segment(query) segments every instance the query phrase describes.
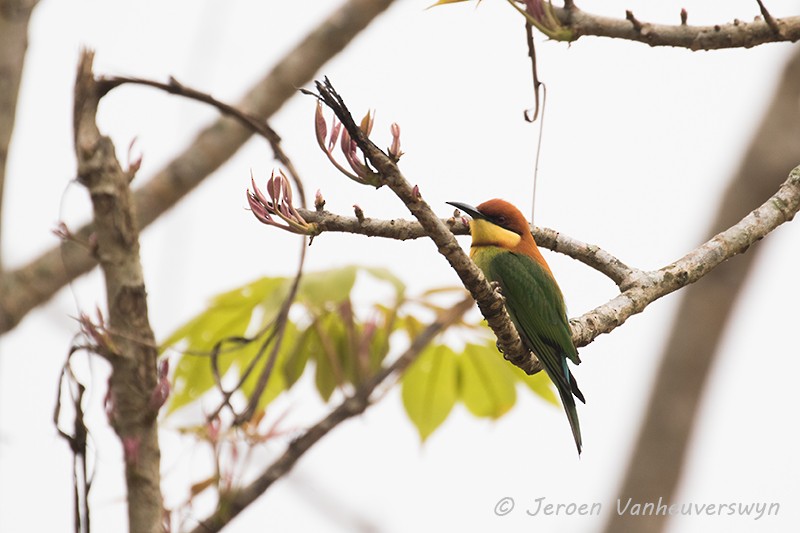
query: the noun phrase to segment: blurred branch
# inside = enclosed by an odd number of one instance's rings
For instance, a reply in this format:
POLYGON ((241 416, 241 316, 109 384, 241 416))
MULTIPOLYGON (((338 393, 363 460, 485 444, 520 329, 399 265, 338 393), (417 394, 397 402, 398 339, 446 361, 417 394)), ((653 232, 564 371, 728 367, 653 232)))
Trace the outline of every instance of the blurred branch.
MULTIPOLYGON (((32 11, 39 0, 0 0, 0 71, 2 78, 0 85, 0 214, 2 212, 6 165, 10 142, 14 126, 19 89, 28 41, 28 25, 32 11)), ((0 216, 0 244, 2 241, 2 216, 0 216)), ((0 272, 3 272, 3 261, 0 255, 0 272)))
POLYGON ((132 206, 129 184, 134 172, 123 170, 116 158, 113 142, 98 130, 95 120, 97 109, 101 96, 92 73, 93 52, 84 51, 81 56, 75 88, 74 126, 75 130, 75 147, 78 164, 78 181, 87 188, 93 203, 95 235, 92 251, 102 267, 105 280, 109 321, 103 347, 98 353, 105 356, 112 365, 107 402, 109 421, 120 439, 125 453, 129 531, 162 531, 163 504, 160 489, 160 455, 157 426, 157 413, 163 402, 156 397, 159 376, 154 336, 148 321, 146 294, 139 254, 138 226, 132 206))
POLYGON ((310 448, 342 422, 363 413, 372 403, 372 396, 376 389, 391 377, 401 374, 417 357, 424 348, 440 333, 459 320, 472 306, 472 299, 468 297, 446 311, 414 338, 409 348, 396 360, 355 390, 353 394, 344 399, 331 413, 289 444, 288 449, 247 487, 227 495, 222 495, 218 508, 213 514, 199 523, 192 533, 209 533, 219 531, 232 519, 245 509, 267 490, 276 481, 286 474, 310 448))
MULTIPOLYGON (((719 351, 719 344, 743 286, 754 265, 761 246, 757 247, 738 260, 725 263, 705 277, 702 282, 682 292, 683 296, 674 318, 669 339, 662 352, 661 361, 642 424, 619 495, 625 501, 629 496, 637 503, 657 500, 672 501, 683 472, 684 463, 709 372, 719 351)), ((719 202, 716 216, 708 233, 714 233, 731 224, 754 203, 768 196, 789 169, 800 160, 800 109, 797 104, 800 93, 800 49, 796 49, 785 69, 777 91, 736 172, 719 202)), ((667 518, 663 516, 621 516, 613 514, 604 531, 610 532, 634 530, 649 533, 661 532, 666 528, 667 518)), ((774 195, 765 205, 772 204, 777 209, 786 209, 774 195)))
MULTIPOLYGON (((376 17, 392 4, 392 0, 349 0, 312 31, 273 68, 236 106, 245 113, 263 120, 272 115, 296 92, 296 88, 308 82, 321 66, 340 51, 376 17)), ((139 222, 142 228, 146 227, 223 164, 249 139, 253 132, 234 119, 224 116, 199 133, 194 142, 144 185, 134 193, 134 201, 139 222)), ((66 242, 46 252, 23 267, 7 273, 0 280, 0 333, 9 331, 32 309, 48 300, 65 284, 91 270, 97 262, 79 242, 88 242, 94 229, 91 224, 74 231, 74 242, 66 242)))
POLYGON ((753 22, 743 22, 737 19, 730 23, 707 26, 690 26, 686 22, 688 15, 684 10, 680 15, 681 23, 673 25, 648 23, 638 20, 630 10, 626 14, 626 18, 622 19, 594 15, 581 10, 571 3, 568 7, 553 9, 563 26, 571 31, 571 41, 576 40, 582 36, 597 36, 642 42, 652 46, 669 46, 685 48, 692 50, 710 50, 734 48, 750 48, 762 44, 778 42, 794 42, 800 39, 800 16, 779 18, 769 17, 767 21, 757 16, 753 22))

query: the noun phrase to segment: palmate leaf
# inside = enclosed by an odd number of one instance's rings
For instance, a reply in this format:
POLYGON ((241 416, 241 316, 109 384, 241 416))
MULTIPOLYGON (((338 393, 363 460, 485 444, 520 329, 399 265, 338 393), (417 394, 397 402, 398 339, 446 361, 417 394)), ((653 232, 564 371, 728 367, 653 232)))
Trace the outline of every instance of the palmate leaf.
POLYGON ((389 307, 376 304, 375 309, 377 316, 373 318, 372 331, 371 336, 368 340, 369 344, 369 369, 370 373, 374 373, 381 368, 383 362, 390 350, 390 339, 393 333, 399 328, 398 313, 399 306, 389 307))
POLYGON ((457 358, 452 349, 445 345, 439 344, 425 348, 402 378, 402 401, 408 415, 418 430, 421 440, 425 441, 446 419, 456 402, 458 390, 457 358))
POLYGON ((173 376, 173 386, 166 413, 169 414, 199 398, 215 385, 211 364, 211 353, 219 343, 217 361, 220 376, 224 376, 236 358, 236 354, 244 345, 243 338, 250 326, 256 309, 260 309, 264 320, 271 320, 277 313, 289 289, 289 280, 285 278, 262 278, 236 289, 217 295, 207 309, 179 328, 162 343, 161 351, 178 344, 185 353, 176 364, 173 376))
MULTIPOLYGON (((245 335, 255 330, 260 330, 275 319, 291 288, 292 279, 284 277, 265 277, 215 296, 208 308, 178 328, 162 343, 161 352, 172 346, 184 352, 175 365, 173 376, 173 388, 166 413, 170 413, 200 398, 215 385, 210 356, 216 345, 218 349, 217 362, 220 374, 224 376, 233 366, 240 373, 258 350, 262 340, 256 339, 251 343, 246 343, 245 335)), ((395 295, 393 314, 403 300, 406 285, 386 269, 352 266, 338 268, 304 274, 299 285, 296 302, 312 320, 339 308, 343 302, 348 302, 359 272, 392 286, 395 295)), ((281 357, 273 372, 280 377, 272 378, 262 401, 263 406, 273 399, 280 391, 292 386, 301 376, 312 353, 322 354, 319 336, 304 328, 299 329, 290 321, 281 351, 281 357)), ((350 355, 356 352, 343 344, 344 316, 325 318, 335 342, 338 365, 347 368, 352 382, 355 378, 355 367, 350 355)), ((368 367, 371 372, 378 367, 388 351, 388 337, 390 332, 374 332, 368 352, 368 367)), ((339 381, 330 360, 322 360, 317 379, 321 394, 327 399, 339 381)), ((355 323, 357 333, 363 332, 363 325, 355 323)))
POLYGON ((298 334, 295 342, 287 356, 281 368, 283 374, 287 389, 294 385, 302 375, 304 371, 310 355, 310 344, 312 328, 305 328, 302 332, 298 334))
POLYGON ((336 388, 344 384, 344 377, 341 362, 345 331, 342 322, 334 313, 327 313, 313 323, 308 345, 310 358, 316 362, 315 381, 318 391, 323 400, 327 402, 336 388))
POLYGON ((532 391, 549 403, 558 406, 552 383, 544 372, 529 376, 503 359, 493 344, 488 340, 482 344, 467 344, 460 354, 443 344, 435 344, 426 348, 402 378, 402 400, 408 416, 424 441, 445 421, 455 403, 461 401, 474 416, 496 419, 508 412, 516 403, 516 384, 521 381, 532 391))
POLYGON ((405 294, 405 284, 389 270, 385 268, 375 267, 361 267, 363 271, 369 274, 369 275, 377 280, 387 282, 394 288, 396 300, 401 301, 405 294))
POLYGON ((306 274, 301 278, 296 300, 313 310, 321 310, 332 304, 334 305, 348 299, 355 283, 359 268, 354 266, 345 267, 306 274))
POLYGON ((473 415, 480 417, 499 418, 511 409, 516 401, 516 383, 517 379, 512 370, 512 366, 500 356, 494 346, 468 344, 458 359, 459 367, 459 398, 473 415))
POLYGON ((560 407, 553 384, 545 372, 541 371, 533 375, 528 375, 523 371, 517 367, 513 367, 514 372, 519 380, 523 382, 528 388, 545 401, 557 407, 560 407))
POLYGON ((172 333, 161 345, 160 351, 184 341, 188 341, 187 350, 210 350, 215 343, 226 336, 242 335, 248 326, 254 310, 258 307, 264 312, 264 321, 271 320, 277 313, 283 300, 288 293, 290 283, 287 278, 261 278, 238 288, 219 294, 212 301, 208 308, 172 333), (245 322, 244 329, 240 325, 245 322))

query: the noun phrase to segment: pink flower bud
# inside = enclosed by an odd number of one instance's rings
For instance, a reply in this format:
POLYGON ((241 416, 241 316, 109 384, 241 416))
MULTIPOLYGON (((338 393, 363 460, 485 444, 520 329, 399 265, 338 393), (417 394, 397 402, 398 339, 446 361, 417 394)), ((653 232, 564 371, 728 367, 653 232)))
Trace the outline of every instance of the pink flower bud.
POLYGON ((389 149, 389 155, 397 162, 403 154, 400 148, 400 126, 396 123, 392 123, 390 129, 392 136, 392 143, 389 149))

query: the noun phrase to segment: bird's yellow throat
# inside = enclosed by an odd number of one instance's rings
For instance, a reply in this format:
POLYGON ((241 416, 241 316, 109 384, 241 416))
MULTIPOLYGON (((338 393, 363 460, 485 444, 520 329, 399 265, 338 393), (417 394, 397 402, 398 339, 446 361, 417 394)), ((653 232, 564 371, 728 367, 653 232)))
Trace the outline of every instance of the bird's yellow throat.
POLYGON ((521 240, 521 235, 503 228, 486 220, 480 219, 473 219, 470 224, 470 230, 472 238, 472 247, 489 246, 497 246, 509 249, 514 249, 521 240))

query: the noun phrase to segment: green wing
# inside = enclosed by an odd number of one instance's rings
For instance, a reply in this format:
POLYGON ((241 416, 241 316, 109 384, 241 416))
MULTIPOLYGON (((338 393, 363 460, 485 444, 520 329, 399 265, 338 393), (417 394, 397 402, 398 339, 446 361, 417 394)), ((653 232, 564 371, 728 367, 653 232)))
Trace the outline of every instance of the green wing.
POLYGON ((577 351, 571 339, 571 331, 562 294, 557 284, 547 270, 527 256, 507 251, 497 247, 478 248, 473 258, 489 280, 499 283, 510 316, 526 345, 537 355, 550 379, 554 382, 561 398, 579 454, 582 448, 582 439, 576 407, 573 396, 585 402, 583 395, 567 365, 567 357, 576 364, 580 363, 577 351))
POLYGON ((573 387, 574 380, 566 366, 565 357, 577 364, 581 362, 571 338, 571 334, 562 293, 552 276, 541 266, 527 256, 496 248, 489 248, 475 259, 489 280, 499 282, 508 312, 527 345, 541 360, 551 378, 558 387, 568 391, 573 390, 577 391, 577 387, 573 387))

